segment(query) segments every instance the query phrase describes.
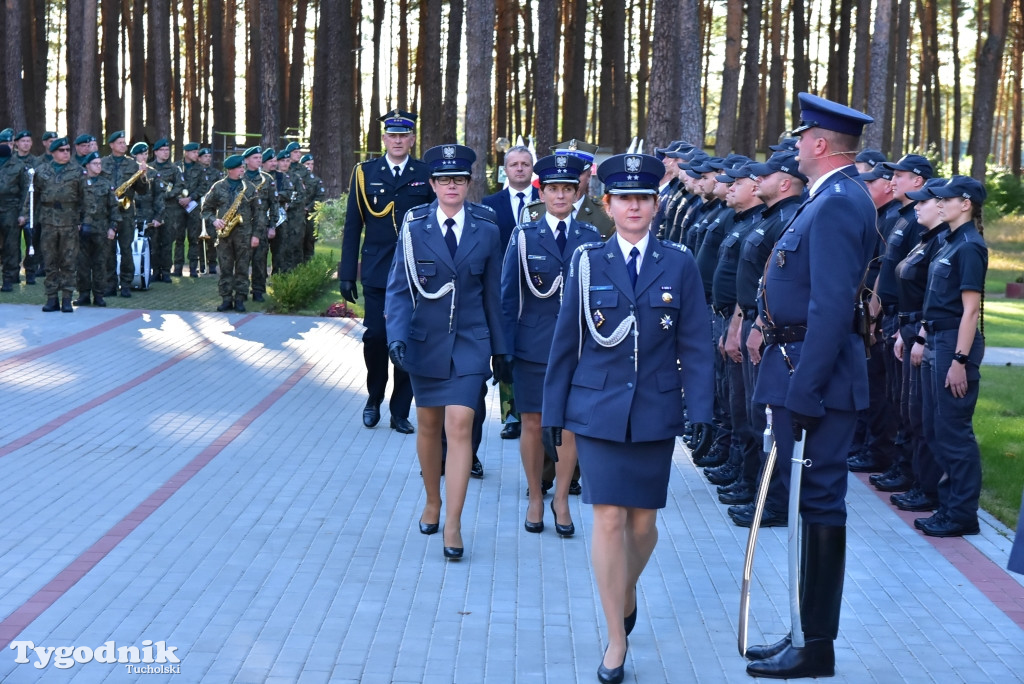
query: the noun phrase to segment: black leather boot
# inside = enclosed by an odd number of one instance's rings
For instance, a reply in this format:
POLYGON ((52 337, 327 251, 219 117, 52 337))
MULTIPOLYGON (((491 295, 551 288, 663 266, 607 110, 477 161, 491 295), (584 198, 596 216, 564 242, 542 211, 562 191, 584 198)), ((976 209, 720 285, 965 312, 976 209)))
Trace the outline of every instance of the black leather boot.
POLYGON ((748 664, 747 673, 752 676, 782 679, 835 676, 834 640, 837 636, 845 571, 846 527, 812 524, 805 526, 804 569, 802 580, 801 617, 805 643, 803 648, 794 647, 791 641, 775 654, 748 664))
POLYGON ((54 312, 59 311, 60 307, 58 303, 57 296, 48 297, 46 304, 42 308, 42 312, 54 312))
POLYGON ((224 312, 234 309, 234 303, 232 297, 222 297, 222 303, 217 308, 217 312, 224 312))
POLYGON ((66 294, 62 296, 61 312, 70 313, 74 311, 72 303, 72 298, 70 294, 66 294))
POLYGON ((236 297, 234 305, 234 309, 238 312, 246 312, 245 303, 245 297, 236 297))

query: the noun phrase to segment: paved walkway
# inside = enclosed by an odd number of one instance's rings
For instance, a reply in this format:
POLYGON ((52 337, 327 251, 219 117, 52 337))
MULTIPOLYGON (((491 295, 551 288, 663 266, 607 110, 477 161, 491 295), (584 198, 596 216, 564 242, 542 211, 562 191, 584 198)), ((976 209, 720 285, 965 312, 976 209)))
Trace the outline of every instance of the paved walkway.
MULTIPOLYGON (((536 536, 522 531, 525 500, 517 443, 499 440, 493 391, 482 456, 487 477, 470 483, 463 530, 468 557, 459 564, 442 560, 440 535, 425 537, 415 527, 424 500, 414 453, 415 437, 361 426, 362 364, 357 323, 333 319, 80 309, 72 316, 40 313, 38 306, 0 304, 0 520, 0 680, 14 682, 358 682, 591 682, 603 649, 599 609, 588 563, 591 511, 571 498, 578 536, 564 541, 551 528, 536 536), (134 668, 176 668, 180 673, 139 675, 113 660, 130 646, 170 662, 136 663, 134 668)), ((848 564, 836 682, 1019 682, 1024 671, 1024 583, 1003 570, 1013 533, 987 516, 977 538, 927 540, 860 479, 851 476, 848 564)), ((630 641, 627 682, 741 682, 748 681, 736 644, 739 584, 746 531, 732 526, 709 486, 680 446, 656 552, 640 586, 639 624, 630 641)), ((787 631, 785 530, 763 530, 753 588, 751 642, 774 640, 787 631)))

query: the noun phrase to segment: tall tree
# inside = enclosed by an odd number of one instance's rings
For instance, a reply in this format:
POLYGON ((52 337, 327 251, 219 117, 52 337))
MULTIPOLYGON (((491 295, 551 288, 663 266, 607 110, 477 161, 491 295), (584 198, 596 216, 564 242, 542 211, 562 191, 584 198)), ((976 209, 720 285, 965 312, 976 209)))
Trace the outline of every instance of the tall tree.
POLYGON ((743 79, 739 105, 739 125, 736 130, 734 149, 739 153, 754 157, 757 140, 759 113, 759 78, 760 44, 762 7, 760 2, 747 1, 747 19, 746 42, 744 56, 743 79))
POLYGON ((442 101, 440 84, 442 81, 440 71, 441 66, 440 49, 441 9, 440 0, 420 0, 420 42, 417 48, 418 59, 416 68, 418 95, 420 105, 419 120, 419 135, 424 149, 446 142, 442 137, 441 120, 442 101))
MULTIPOLYGON (((996 98, 1001 75, 1001 66, 1007 31, 1011 3, 1004 0, 990 0, 987 7, 988 15, 983 39, 979 31, 979 40, 983 40, 981 50, 977 53, 975 69, 975 85, 973 102, 971 128, 968 151, 972 157, 971 176, 981 181, 985 179, 985 170, 991 148, 996 98)), ((983 16, 979 15, 979 25, 983 20, 983 16)))
POLYGON ((743 0, 727 0, 727 7, 725 45, 725 55, 717 134, 716 132, 715 155, 723 157, 733 149, 737 110, 740 49, 743 0))
POLYGON ((1011 29, 1014 44, 1010 54, 1012 78, 1010 88, 1012 95, 1012 116, 1008 165, 1011 173, 1018 178, 1021 174, 1021 161, 1022 129, 1024 122, 1022 87, 1024 80, 1021 73, 1024 66, 1024 14, 1019 7, 1015 12, 1011 10, 1011 29))
POLYGON ((865 147, 882 150, 883 146, 884 122, 887 109, 888 70, 890 47, 889 42, 892 14, 892 4, 894 0, 877 0, 870 51, 870 70, 871 76, 867 98, 867 113, 874 118, 874 124, 867 127, 863 138, 865 147))
POLYGON ((282 132, 280 122, 279 99, 279 73, 280 63, 278 58, 279 34, 278 0, 260 0, 259 6, 260 58, 260 71, 256 80, 259 84, 260 122, 260 131, 262 138, 262 145, 266 147, 278 147, 282 132))
POLYGON ((559 140, 574 138, 582 138, 586 136, 587 104, 585 85, 586 57, 586 25, 587 5, 586 0, 563 0, 562 23, 563 28, 561 32, 563 43, 561 129, 559 140))
POLYGON ((124 9, 124 20, 131 27, 128 35, 129 49, 129 80, 131 88, 130 129, 128 133, 131 138, 137 140, 148 139, 151 143, 154 139, 145 131, 144 95, 148 86, 148 80, 146 72, 146 40, 144 27, 145 7, 145 0, 132 0, 130 16, 129 17, 127 3, 124 9))
MULTIPOLYGON (((899 0, 899 6, 897 20, 897 35, 895 45, 895 68, 892 79, 894 83, 905 84, 911 82, 909 76, 909 38, 911 25, 910 16, 910 0, 899 0)), ((907 88, 900 87, 895 89, 895 96, 893 100, 892 137, 891 146, 893 157, 903 155, 906 123, 906 106, 907 88)))
POLYGON ((704 101, 701 97, 701 51, 699 9, 699 0, 680 0, 681 12, 679 28, 682 38, 679 56, 682 86, 679 113, 680 120, 678 129, 681 137, 695 145, 703 147, 705 134, 704 101))
POLYGON ((148 80, 146 98, 147 107, 146 128, 149 139, 153 140, 171 134, 170 117, 171 68, 170 62, 169 9, 169 0, 149 0, 149 10, 146 14, 148 21, 147 61, 146 66, 148 80))
MULTIPOLYGON (((494 133, 492 139, 510 136, 514 137, 516 132, 514 127, 510 125, 509 95, 512 91, 512 54, 514 42, 512 38, 516 24, 516 15, 511 9, 514 0, 496 0, 496 3, 488 3, 495 7, 498 26, 496 38, 494 66, 495 78, 495 98, 494 133)), ((467 37, 471 35, 467 18, 467 37)), ((466 74, 472 74, 471 66, 466 74)), ((493 30, 487 35, 493 35, 493 30)))
POLYGON ((494 64, 495 0, 467 0, 466 17, 467 91, 475 95, 467 98, 465 117, 466 144, 478 154, 478 160, 473 169, 473 181, 470 186, 469 199, 476 202, 487 192, 486 161, 489 155, 492 138, 491 115, 491 86, 490 79, 494 64))
POLYGON ((631 111, 631 103, 628 97, 626 86, 624 45, 625 37, 625 7, 624 0, 601 0, 601 19, 600 23, 601 43, 601 87, 599 93, 599 129, 600 145, 610 151, 615 152, 623 151, 631 134, 628 123, 631 118, 627 113, 631 111))
POLYGON ((867 92, 869 77, 870 34, 871 26, 869 20, 871 13, 871 0, 857 0, 856 14, 854 61, 851 100, 851 106, 859 110, 864 111, 867 105, 867 92))
MULTIPOLYGON (((262 74, 262 66, 263 54, 261 48, 263 37, 260 31, 259 21, 260 5, 263 0, 246 0, 244 7, 246 44, 244 61, 246 73, 262 74)), ((252 79, 247 78, 245 94, 245 133, 259 132, 262 136, 261 113, 261 86, 252 79)), ((246 140, 244 144, 248 145, 250 141, 246 140)))
POLYGON ((539 153, 558 141, 556 135, 557 102, 555 92, 555 56, 558 50, 558 4, 553 1, 539 3, 537 13, 538 30, 537 35, 538 46, 534 84, 533 99, 536 115, 533 129, 536 140, 536 148, 539 153))
MULTIPOLYGON (((301 123, 301 106, 303 75, 305 68, 305 53, 307 10, 308 2, 295 2, 294 24, 292 38, 291 61, 288 73, 286 101, 288 106, 283 112, 283 128, 299 128, 301 123)), ((383 15, 381 11, 381 20, 374 22, 375 50, 374 74, 377 73, 376 59, 379 55, 379 40, 383 15)), ((374 95, 379 97, 376 92, 379 87, 379 79, 375 84, 374 95)), ((374 0, 375 12, 376 6, 381 0, 374 0)), ((372 106, 371 110, 376 111, 372 106)))
POLYGON ((98 91, 98 74, 96 63, 98 51, 97 46, 98 9, 96 0, 66 0, 68 26, 66 47, 68 72, 67 85, 67 126, 69 134, 76 136, 85 133, 102 134, 98 127, 99 100, 94 98, 98 91))
POLYGON ((676 0, 655 0, 654 11, 654 49, 651 62, 650 91, 648 103, 649 110, 646 134, 649 140, 660 145, 674 138, 679 124, 680 103, 682 96, 682 74, 681 45, 684 39, 682 32, 678 28, 681 22, 683 6, 676 0))
MULTIPOLYGON (((379 131, 380 127, 378 119, 383 109, 380 96, 380 76, 381 66, 380 57, 382 30, 384 19, 385 5, 384 0, 373 0, 373 27, 372 40, 373 64, 371 82, 371 95, 370 108, 366 133, 366 148, 372 155, 380 152, 381 148, 379 131)), ((390 110, 391 102, 385 103, 390 110)))
POLYGON ((317 160, 318 170, 329 196, 340 195, 349 178, 348 172, 354 162, 353 151, 342 143, 353 124, 350 109, 343 94, 352 92, 354 78, 352 65, 351 22, 351 0, 322 3, 315 47, 314 90, 312 112, 311 147, 317 160))
POLYGON ((461 63, 460 55, 462 44, 462 29, 464 13, 464 0, 449 0, 449 17, 446 49, 444 99, 442 108, 441 127, 441 138, 450 141, 456 140, 456 133, 459 75, 459 70, 461 63))
POLYGON ((638 0, 638 5, 634 5, 634 13, 639 15, 639 47, 638 66, 636 76, 636 115, 638 123, 638 129, 637 134, 641 139, 654 141, 648 136, 647 129, 648 117, 647 113, 650 70, 651 36, 650 23, 653 12, 653 0, 638 0))
MULTIPOLYGON (((200 74, 200 65, 204 59, 198 44, 202 34, 198 32, 197 28, 195 5, 194 0, 184 0, 182 4, 182 16, 184 23, 183 33, 185 40, 185 71, 184 75, 185 87, 183 92, 187 103, 188 119, 188 140, 200 142, 204 139, 201 113, 202 111, 201 100, 203 92, 201 87, 200 74)), ((179 111, 179 117, 183 116, 179 111)))
POLYGON ((22 73, 22 42, 19 37, 22 29, 22 0, 5 0, 5 20, 4 33, 8 38, 3 45, 3 63, 5 111, 3 113, 9 125, 19 128, 25 125, 26 119, 22 73))
POLYGON ((953 108, 952 115, 953 131, 951 143, 951 174, 959 174, 959 167, 961 156, 962 132, 961 120, 962 116, 961 67, 961 61, 959 53, 959 0, 950 0, 952 56, 953 64, 953 108))
POLYGON ((784 70, 782 5, 781 0, 771 0, 769 24, 770 57, 769 76, 769 82, 767 96, 767 107, 763 140, 771 144, 776 140, 787 127, 786 122, 784 70))
MULTIPOLYGON (((26 121, 34 127, 43 125, 46 110, 48 43, 46 29, 46 9, 45 0, 28 0, 27 11, 22 12, 23 62, 25 93, 25 107, 26 121)), ((39 140, 38 134, 35 139, 39 140)))
POLYGON ((174 59, 170 60, 171 68, 171 110, 174 114, 171 118, 172 130, 172 138, 176 149, 180 150, 183 144, 185 113, 183 103, 181 64, 182 53, 178 6, 179 1, 188 2, 192 0, 170 0, 171 43, 172 47, 170 54, 174 59))
MULTIPOLYGON (((806 92, 810 90, 810 85, 809 30, 804 0, 792 0, 791 7, 793 46, 793 84, 792 91, 794 95, 800 92, 806 92)), ((792 100, 791 120, 799 121, 800 111, 798 98, 794 96, 792 100)))
POLYGON ((410 47, 409 42, 408 19, 410 8, 410 0, 399 0, 398 6, 399 24, 399 29, 398 33, 399 43, 397 58, 397 80, 396 84, 397 96, 397 107, 404 110, 409 108, 408 97, 409 74, 410 70, 409 63, 409 55, 410 47))

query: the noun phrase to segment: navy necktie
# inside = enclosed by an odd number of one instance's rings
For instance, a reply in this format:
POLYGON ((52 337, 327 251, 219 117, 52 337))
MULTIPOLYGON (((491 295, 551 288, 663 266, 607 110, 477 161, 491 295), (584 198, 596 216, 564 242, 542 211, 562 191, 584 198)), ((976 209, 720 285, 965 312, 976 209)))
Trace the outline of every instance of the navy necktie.
POLYGON ((564 221, 559 221, 557 225, 557 229, 556 242, 560 250, 560 253, 564 255, 564 252, 567 240, 565 232, 566 228, 564 221))
POLYGON ((451 255, 454 258, 457 248, 457 242, 454 230, 455 223, 454 219, 449 218, 445 220, 444 224, 446 228, 444 239, 451 255))
POLYGON ((396 179, 400 176, 401 170, 400 166, 396 165, 393 168, 393 172, 394 176, 396 179))
POLYGON ((631 249, 627 265, 627 269, 632 286, 635 289, 638 276, 638 258, 640 255, 639 250, 635 246, 631 249))
POLYGON ((522 192, 517 192, 516 197, 518 198, 519 202, 516 213, 515 220, 516 224, 518 224, 522 216, 525 203, 525 194, 522 192))

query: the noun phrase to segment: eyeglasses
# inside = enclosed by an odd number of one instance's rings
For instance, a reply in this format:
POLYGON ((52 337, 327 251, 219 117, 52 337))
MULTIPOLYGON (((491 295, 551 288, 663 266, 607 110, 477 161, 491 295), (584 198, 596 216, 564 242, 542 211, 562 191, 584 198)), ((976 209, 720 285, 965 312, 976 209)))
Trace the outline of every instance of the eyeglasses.
POLYGON ((435 183, 441 186, 446 186, 452 184, 459 186, 468 184, 469 180, 469 176, 439 176, 434 179, 435 183))
POLYGON ((60 147, 55 150, 55 152, 65 152, 70 153, 70 147, 60 147))

